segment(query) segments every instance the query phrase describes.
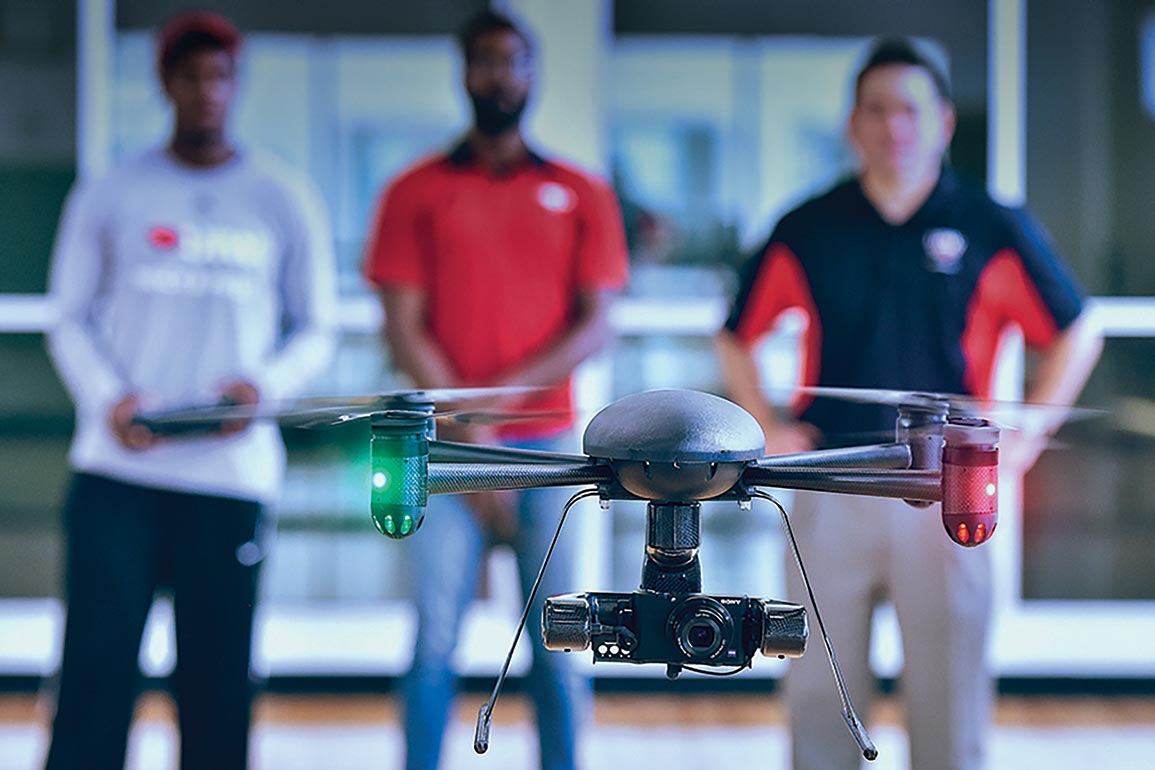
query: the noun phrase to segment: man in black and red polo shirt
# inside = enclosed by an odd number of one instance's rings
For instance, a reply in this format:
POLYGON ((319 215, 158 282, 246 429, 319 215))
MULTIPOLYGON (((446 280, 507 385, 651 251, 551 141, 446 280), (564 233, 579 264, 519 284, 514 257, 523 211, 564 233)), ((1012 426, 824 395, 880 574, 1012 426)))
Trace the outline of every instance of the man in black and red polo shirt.
MULTIPOLYGON (((1028 400, 1072 404, 1099 355, 1101 339, 1085 320, 1082 295, 1029 215, 1003 207, 962 183, 942 162, 955 126, 945 80, 907 41, 882 41, 873 50, 859 74, 848 132, 860 159, 860 174, 786 215, 745 275, 733 311, 717 341, 731 395, 761 421, 770 452, 794 452, 837 443, 837 436, 883 435, 894 430, 894 408, 801 398, 795 401, 796 423, 777 418, 760 385, 753 351, 784 311, 801 312, 804 316, 802 384, 989 394, 994 358, 1005 330, 1016 325, 1041 358, 1028 400)), ((869 663, 870 626, 875 605, 889 599, 896 607, 904 643, 903 681, 912 768, 978 768, 989 723, 989 681, 983 662, 991 596, 989 551, 957 548, 944 534, 939 517, 892 500, 799 493, 796 532, 811 569, 849 688, 868 707, 873 683, 869 663)), ((792 723, 794 770, 858 768, 860 756, 846 734, 826 661, 814 654, 792 664, 785 687, 792 723)), ((1036 435, 1005 442, 1004 463, 1021 473, 1032 464, 1051 426, 1041 426, 1036 435)), ((801 581, 788 569, 789 593, 802 602, 801 581)))
MULTIPOLYGON (((469 23, 460 37, 465 61, 465 86, 475 111, 473 129, 451 153, 424 161, 395 180, 384 195, 369 244, 364 274, 383 296, 386 319, 385 335, 396 365, 420 387, 491 385, 547 386, 522 406, 549 416, 513 423, 499 432, 474 424, 439 428, 441 438, 545 449, 562 449, 572 425, 571 375, 576 365, 607 341, 609 299, 626 280, 626 252, 620 209, 609 187, 602 181, 529 150, 518 127, 532 84, 532 45, 526 32, 507 17, 487 11, 469 23)), ((475 592, 481 559, 490 543, 509 542, 517 553, 522 591, 531 587, 568 493, 561 489, 432 498, 421 534, 411 541, 417 591, 418 629, 412 668, 404 684, 407 769, 436 768, 455 684, 451 664, 461 620, 475 592)), ((564 657, 548 654, 534 634, 536 641, 528 684, 537 710, 542 767, 573 769, 578 733, 588 694, 564 657)), ((572 590, 572 540, 563 539, 555 552, 531 616, 540 616, 543 597, 572 590)))

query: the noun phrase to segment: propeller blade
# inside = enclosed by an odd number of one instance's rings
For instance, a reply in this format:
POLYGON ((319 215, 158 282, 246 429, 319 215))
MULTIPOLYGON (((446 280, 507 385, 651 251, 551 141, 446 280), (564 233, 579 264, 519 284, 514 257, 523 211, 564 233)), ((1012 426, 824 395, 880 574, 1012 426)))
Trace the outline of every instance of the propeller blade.
POLYGON ((450 418, 458 422, 469 424, 476 424, 493 425, 524 421, 544 419, 573 418, 572 412, 561 410, 507 410, 463 409, 450 412, 439 412, 434 415, 439 418, 450 418))
POLYGON ((896 407, 907 405, 917 406, 921 403, 947 403, 955 415, 983 417, 998 421, 1005 427, 1011 429, 1021 428, 1025 424, 1042 420, 1051 423, 1058 421, 1062 422, 1098 416, 1107 413, 1102 409, 1016 401, 1002 401, 965 395, 921 391, 863 388, 806 386, 798 388, 798 392, 821 398, 828 398, 859 403, 888 405, 896 407))
MULTIPOLYGON (((888 430, 822 434, 822 445, 832 447, 842 447, 851 448, 866 443, 878 443, 884 441, 894 441, 897 433, 893 430, 888 430)), ((1016 441, 1022 432, 1019 427, 1008 425, 995 419, 995 422, 1003 433, 1001 443, 1005 446, 1011 442, 1016 441)), ((1046 450, 1065 450, 1073 448, 1070 442, 1061 441, 1052 437, 1047 439, 1044 446, 1046 450)))
POLYGON ((1155 438, 1155 400, 1144 398, 1129 396, 1119 399, 1112 422, 1114 429, 1140 437, 1155 438))
MULTIPOLYGON (((479 419, 488 412, 484 408, 463 408, 467 403, 529 395, 542 389, 537 387, 451 388, 389 391, 378 395, 312 397, 247 405, 221 404, 141 412, 134 421, 159 433, 197 429, 213 430, 225 421, 273 420, 292 427, 313 427, 321 425, 333 425, 374 416, 399 419, 423 419, 430 416, 443 417, 470 414, 479 419), (417 407, 435 405, 464 405, 461 409, 429 413, 417 407)), ((494 421, 503 421, 514 412, 493 412, 494 421)), ((507 419, 523 419, 519 414, 507 419)))
POLYGON ((424 399, 441 404, 476 400, 530 395, 546 389, 539 386, 495 386, 493 387, 442 388, 420 390, 398 391, 397 393, 416 400, 424 399))
POLYGON ((464 423, 499 424, 518 421, 560 416, 569 413, 554 411, 529 411, 474 409, 465 408, 431 412, 393 408, 367 407, 362 409, 333 408, 319 409, 314 412, 304 411, 299 414, 288 414, 279 418, 280 423, 300 427, 312 427, 318 425, 336 425, 372 417, 381 420, 424 420, 430 418, 452 420, 464 423), (297 422, 298 416, 302 422, 297 422))
POLYGON ((545 463, 567 465, 589 463, 589 458, 585 456, 534 450, 487 446, 447 441, 436 440, 429 443, 429 458, 431 463, 512 463, 516 464, 545 463))
POLYGON ((134 418, 134 422, 145 426, 156 432, 164 433, 168 429, 195 428, 199 427, 210 428, 226 421, 238 421, 278 419, 286 409, 286 405, 274 403, 260 404, 197 406, 169 410, 141 411, 134 418))
POLYGON ((891 405, 896 406, 919 401, 951 401, 952 397, 947 394, 913 391, 869 388, 813 386, 800 386, 796 391, 813 396, 860 403, 891 405))

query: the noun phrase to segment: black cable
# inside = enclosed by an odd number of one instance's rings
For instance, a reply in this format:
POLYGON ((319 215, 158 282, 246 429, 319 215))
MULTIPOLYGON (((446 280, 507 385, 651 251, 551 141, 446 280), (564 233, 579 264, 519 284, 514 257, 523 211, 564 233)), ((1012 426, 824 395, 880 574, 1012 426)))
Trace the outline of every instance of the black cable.
POLYGON ((738 674, 747 669, 752 667, 749 662, 744 665, 735 668, 728 671, 715 671, 688 665, 683 666, 683 669, 691 672, 710 676, 721 677, 732 676, 738 674))
POLYGON ((877 758, 877 749, 856 714, 843 678, 832 643, 830 641, 795 539, 786 509, 773 496, 760 490, 751 490, 750 495, 770 502, 778 507, 790 545, 818 624, 835 680, 836 685, 842 704, 842 714, 852 735, 862 751, 864 757, 871 761, 877 758))
POLYGON ((480 707, 475 732, 474 748, 476 753, 483 754, 488 750, 492 713, 509 669, 518 642, 523 631, 535 597, 559 537, 567 516, 572 506, 581 499, 600 495, 597 487, 579 491, 570 498, 565 505, 556 530, 545 555, 538 574, 530 591, 522 615, 506 658, 489 700, 480 707))

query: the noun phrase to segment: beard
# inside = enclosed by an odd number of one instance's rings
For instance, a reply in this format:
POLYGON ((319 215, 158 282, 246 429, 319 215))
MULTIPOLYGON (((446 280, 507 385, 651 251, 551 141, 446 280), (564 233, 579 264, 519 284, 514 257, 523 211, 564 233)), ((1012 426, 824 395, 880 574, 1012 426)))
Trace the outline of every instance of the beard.
POLYGON ((199 149, 213 145, 222 141, 224 134, 223 127, 210 127, 196 126, 194 127, 178 127, 176 131, 176 139, 182 144, 186 146, 199 149))
POLYGON ((470 94, 470 98, 474 114, 474 124, 478 131, 487 136, 497 136, 514 127, 519 123, 527 104, 527 98, 524 97, 511 108, 503 107, 498 97, 488 95, 482 96, 470 94))

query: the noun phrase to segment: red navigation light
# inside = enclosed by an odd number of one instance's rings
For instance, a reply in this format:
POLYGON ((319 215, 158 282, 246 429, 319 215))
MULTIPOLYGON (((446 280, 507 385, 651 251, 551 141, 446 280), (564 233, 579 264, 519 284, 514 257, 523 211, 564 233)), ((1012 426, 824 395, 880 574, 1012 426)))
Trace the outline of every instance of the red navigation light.
POLYGON ((998 449, 999 429, 985 420, 970 418, 952 418, 944 428, 944 445, 942 463, 942 515, 944 527, 953 541, 965 547, 974 547, 989 539, 997 526, 998 506, 998 449))

